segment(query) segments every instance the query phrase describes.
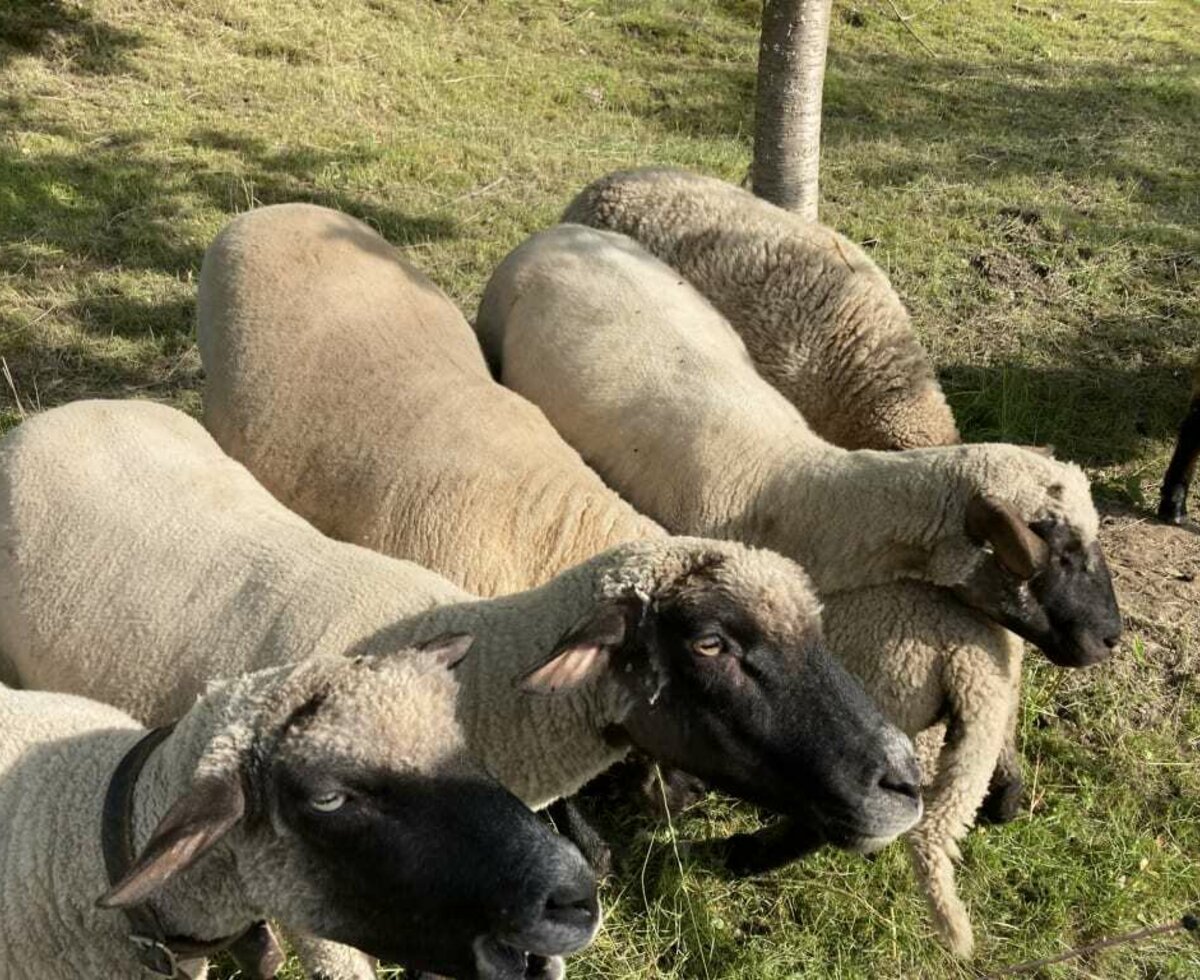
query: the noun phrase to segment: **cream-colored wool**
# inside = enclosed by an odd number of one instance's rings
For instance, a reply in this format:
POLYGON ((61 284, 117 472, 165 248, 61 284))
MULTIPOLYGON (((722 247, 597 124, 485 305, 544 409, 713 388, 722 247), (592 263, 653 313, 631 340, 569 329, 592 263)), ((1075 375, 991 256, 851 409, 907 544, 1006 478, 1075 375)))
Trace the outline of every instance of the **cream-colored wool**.
POLYGON ((972 568, 961 517, 969 494, 982 491, 1008 498, 1030 516, 1084 500, 1081 524, 1094 536, 1095 514, 1078 470, 1007 446, 891 453, 849 453, 827 445, 807 428, 795 409, 757 375, 741 342, 717 312, 676 273, 622 236, 569 225, 537 235, 506 260, 487 287, 477 326, 490 360, 502 368, 502 379, 534 401, 620 492, 670 527, 747 538, 806 556, 823 591, 827 640, 893 722, 912 735, 949 713, 950 733, 931 778, 925 818, 909 838, 918 877, 930 901, 939 935, 956 952, 968 956, 973 942, 969 921, 954 888, 952 866, 958 840, 974 818, 1016 714, 1021 646, 1016 638, 927 583, 895 581, 905 576, 937 582, 939 550, 961 553, 958 575, 972 568), (787 471, 818 471, 808 487, 787 471))
POLYGON ((676 270, 709 299, 739 333, 760 372, 799 409, 813 430, 830 442, 846 448, 901 449, 953 444, 959 440, 953 417, 904 306, 880 268, 857 245, 826 226, 807 221, 720 180, 671 168, 649 168, 611 174, 589 185, 569 206, 562 220, 625 233, 676 270))
POLYGON ((493 595, 528 588, 616 543, 646 536, 658 530, 616 497, 561 439, 534 406, 492 381, 469 325, 444 294, 371 229, 349 216, 311 205, 279 205, 243 214, 224 229, 206 252, 199 285, 198 339, 206 374, 205 423, 222 447, 292 509, 332 536, 431 567, 476 594, 493 595))
POLYGON ((455 631, 477 636, 471 654, 458 669, 461 719, 472 747, 506 787, 535 809, 573 792, 626 754, 605 739, 603 729, 624 710, 622 698, 602 684, 551 697, 520 694, 513 683, 547 658, 559 640, 604 598, 636 595, 653 600, 719 555, 718 583, 758 611, 763 629, 795 644, 819 627, 819 607, 803 570, 779 555, 729 542, 664 536, 611 548, 533 590, 488 600, 474 598, 427 569, 326 538, 271 497, 241 465, 226 457, 199 424, 173 409, 147 402, 76 402, 33 417, 0 441, 0 650, 19 686, 84 695, 116 705, 147 723, 162 723, 186 711, 208 680, 327 653, 372 653, 455 631))
MULTIPOLYGON (((5 883, 0 892, 0 974, 7 980, 78 980, 82 977, 139 980, 147 975, 134 956, 123 912, 96 908, 95 900, 109 889, 98 833, 107 784, 122 757, 146 730, 119 709, 73 695, 0 689, 0 862, 5 883)), ((452 777, 476 772, 455 717, 457 694, 452 675, 415 655, 382 657, 368 668, 341 657, 318 657, 297 666, 271 669, 213 685, 149 759, 137 781, 133 819, 135 847, 142 847, 169 808, 198 776, 240 771, 293 711, 321 691, 326 697, 316 718, 302 732, 292 731, 268 750, 319 767, 366 767, 378 771, 452 777)), ((295 928, 313 928, 325 915, 320 889, 311 882, 286 836, 235 827, 213 850, 154 894, 153 903, 168 933, 210 939, 238 933, 268 914, 295 928)))
MULTIPOLYGON (((563 220, 624 233, 686 277, 721 312, 743 340, 759 372, 799 410, 813 430, 841 448, 905 449, 954 444, 960 440, 953 415, 902 303, 882 271, 857 245, 827 227, 804 220, 724 181, 672 168, 647 168, 611 174, 591 184, 570 205, 563 220)), ((1019 779, 1019 755, 1011 738, 1002 751, 1002 768, 1007 778, 1019 779)), ((993 646, 994 627, 981 623, 981 651, 993 646)))
POLYGON ((1076 529, 1086 547, 1097 538, 1098 520, 1085 475, 1079 468, 1009 444, 975 444, 892 452, 842 450, 817 437, 792 405, 758 375, 741 341, 720 314, 677 273, 624 236, 576 225, 562 225, 533 237, 506 259, 487 286, 476 327, 490 361, 502 366, 504 382, 539 405, 564 437, 583 453, 617 491, 672 531, 727 537, 772 547, 802 562, 822 593, 910 578, 948 587, 966 582, 988 555, 966 532, 966 506, 979 495, 1006 502, 1026 521, 1056 517, 1076 529))
POLYGON ((960 857, 957 843, 973 824, 998 760, 1009 744, 1019 702, 1022 642, 1011 633, 979 617, 960 603, 923 584, 904 582, 833 594, 824 598, 824 620, 827 642, 868 691, 889 720, 911 736, 929 731, 931 760, 923 755, 925 812, 919 824, 906 837, 918 884, 928 900, 936 934, 956 954, 967 958, 974 950, 971 921, 955 887, 954 863, 960 857))
MULTIPOLYGON (((624 233, 679 272, 721 312, 743 340, 759 372, 800 411, 811 428, 828 441, 843 448, 904 449, 955 444, 960 440, 953 415, 902 303, 882 271, 858 246, 829 228, 802 219, 724 181, 672 168, 647 168, 610 174, 588 186, 569 207, 563 220, 624 233)), ((1019 758, 1013 741, 1003 748, 1003 769, 1009 778, 1019 778, 1019 758)), ((993 628, 982 624, 981 648, 990 647, 993 628)))
MULTIPOLYGON (((147 722, 160 723, 185 710, 208 679, 320 654, 387 650, 453 630, 475 634, 473 652, 454 673, 460 682, 459 715, 472 748, 502 783, 535 809, 573 792, 626 754, 605 739, 605 730, 626 708, 616 685, 594 685, 552 698, 519 694, 513 682, 546 659, 560 639, 605 597, 638 595, 651 601, 717 554, 725 559, 717 572, 725 588, 745 595, 769 631, 795 639, 818 628, 819 609, 804 571, 784 557, 726 542, 665 537, 619 546, 565 572, 538 589, 491 600, 478 600, 427 569, 326 538, 271 497, 242 466, 225 455, 199 424, 172 409, 146 402, 77 402, 29 419, 0 442, 0 661, 21 685, 83 694, 110 701, 147 722)), ((372 976, 366 959, 317 943, 303 948, 305 964, 338 980, 372 976)))

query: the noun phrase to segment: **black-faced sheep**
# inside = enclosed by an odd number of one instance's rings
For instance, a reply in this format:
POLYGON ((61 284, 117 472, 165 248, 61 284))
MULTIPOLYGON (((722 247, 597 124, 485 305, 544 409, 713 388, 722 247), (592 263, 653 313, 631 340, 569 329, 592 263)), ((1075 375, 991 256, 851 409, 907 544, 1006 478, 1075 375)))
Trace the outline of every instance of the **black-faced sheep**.
POLYGON ((0 897, 0 973, 9 980, 138 980, 148 975, 203 977, 209 946, 219 948, 267 914, 298 930, 356 946, 373 956, 460 976, 508 980, 561 976, 557 958, 586 946, 599 924, 595 879, 580 854, 502 788, 468 752, 459 723, 453 667, 470 638, 456 637, 416 650, 360 658, 322 657, 217 683, 169 730, 148 735, 131 717, 113 707, 70 695, 0 689, 0 862, 6 873, 0 897))

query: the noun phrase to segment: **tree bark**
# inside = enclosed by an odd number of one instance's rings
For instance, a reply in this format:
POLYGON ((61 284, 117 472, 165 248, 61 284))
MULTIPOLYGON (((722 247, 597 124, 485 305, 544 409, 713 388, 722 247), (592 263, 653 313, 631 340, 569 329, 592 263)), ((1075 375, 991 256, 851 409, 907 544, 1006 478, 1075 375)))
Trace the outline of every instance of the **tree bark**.
POLYGON ((820 137, 822 94, 831 11, 831 0, 765 0, 758 72, 752 185, 754 193, 770 202, 795 212, 807 220, 817 220, 820 137))

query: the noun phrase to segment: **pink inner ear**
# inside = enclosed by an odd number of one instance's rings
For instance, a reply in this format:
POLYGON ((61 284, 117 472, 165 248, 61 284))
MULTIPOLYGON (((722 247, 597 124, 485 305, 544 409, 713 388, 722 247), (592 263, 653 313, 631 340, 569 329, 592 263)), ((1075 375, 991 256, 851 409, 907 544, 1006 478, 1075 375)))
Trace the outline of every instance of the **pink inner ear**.
POLYGON ((608 655, 607 649, 595 643, 566 648, 547 663, 530 673, 521 683, 521 689, 529 693, 552 694, 573 690, 600 675, 607 665, 608 655))

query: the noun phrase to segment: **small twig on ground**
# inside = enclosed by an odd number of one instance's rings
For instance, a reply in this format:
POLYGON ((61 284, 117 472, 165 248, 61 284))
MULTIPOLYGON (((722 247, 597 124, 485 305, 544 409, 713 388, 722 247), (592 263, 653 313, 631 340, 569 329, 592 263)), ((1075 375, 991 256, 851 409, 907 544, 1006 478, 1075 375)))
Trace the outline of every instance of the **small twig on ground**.
POLYGON ((925 50, 930 56, 936 59, 938 56, 936 51, 920 37, 915 30, 909 23, 913 15, 906 17, 901 13, 894 0, 887 0, 898 21, 905 29, 925 50))
POLYGON ((5 358, 0 357, 0 368, 11 392, 17 408, 18 413, 23 420, 27 417, 22 404, 9 367, 5 358))
POLYGON ((484 186, 471 191, 452 199, 449 203, 458 203, 464 201, 486 194, 506 181, 507 177, 502 175, 495 180, 484 186))
POLYGON ((1148 938, 1181 930, 1196 933, 1200 930, 1200 920, 1194 914, 1184 914, 1175 922, 1143 928, 1139 930, 1071 949, 1061 954, 1004 968, 987 976, 985 980, 1013 975, 1033 972, 1047 966, 1116 946, 1141 941, 1148 938))

